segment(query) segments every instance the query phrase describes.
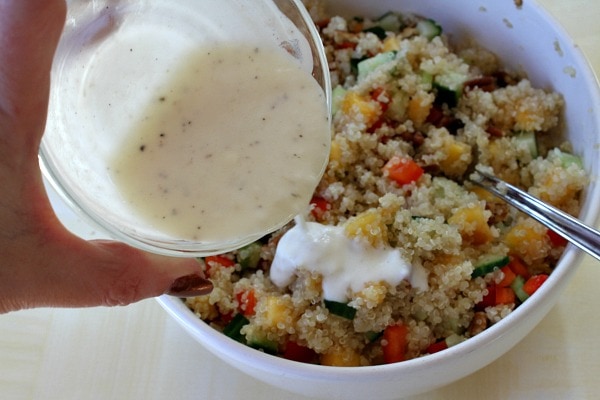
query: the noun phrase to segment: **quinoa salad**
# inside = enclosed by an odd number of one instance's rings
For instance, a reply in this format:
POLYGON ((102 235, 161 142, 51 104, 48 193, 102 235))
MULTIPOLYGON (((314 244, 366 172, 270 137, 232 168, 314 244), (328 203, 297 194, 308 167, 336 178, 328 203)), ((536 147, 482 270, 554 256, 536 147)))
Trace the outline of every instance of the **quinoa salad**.
POLYGON ((329 163, 306 214, 280 230, 235 252, 202 258, 200 262, 215 288, 210 295, 185 300, 188 307, 202 320, 233 339, 264 352, 296 361, 332 366, 365 366, 404 361, 438 352, 473 337, 504 318, 534 294, 552 272, 567 242, 556 234, 468 181, 476 166, 575 216, 580 210, 579 196, 588 181, 581 161, 560 138, 561 115, 564 104, 561 95, 532 85, 528 79, 504 68, 493 52, 469 43, 452 43, 436 21, 394 11, 373 19, 357 17, 349 19, 323 15, 322 2, 307 2, 321 35, 329 61, 333 91, 332 141, 329 163))

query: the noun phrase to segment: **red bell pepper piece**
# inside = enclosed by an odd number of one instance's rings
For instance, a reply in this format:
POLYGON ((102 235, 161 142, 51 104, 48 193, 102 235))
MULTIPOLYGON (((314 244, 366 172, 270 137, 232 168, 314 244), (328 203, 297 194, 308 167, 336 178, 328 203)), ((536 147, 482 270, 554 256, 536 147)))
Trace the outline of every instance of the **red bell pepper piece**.
POLYGON ((404 185, 412 183, 418 180, 423 175, 424 171, 415 161, 407 157, 394 156, 388 161, 384 167, 384 172, 388 177, 396 182, 400 185, 404 185))
POLYGON ((526 280, 531 276, 531 275, 529 271, 525 265, 519 258, 511 256, 510 261, 508 265, 510 268, 516 275, 521 276, 526 280))
POLYGON ((523 286, 523 291, 530 295, 530 296, 537 291, 548 278, 549 276, 545 274, 538 274, 540 275, 535 275, 531 277, 527 280, 523 286))
POLYGON ((317 358, 317 353, 313 350, 307 347, 298 344, 292 341, 288 341, 283 354, 283 358, 304 363, 314 363, 317 358))
POLYGON ((550 241, 554 247, 563 247, 567 245, 568 241, 563 237, 557 233, 552 230, 548 229, 550 230, 547 230, 547 235, 550 240, 550 241))
POLYGON ((323 218, 324 213, 330 209, 330 206, 327 200, 319 196, 313 196, 310 202, 311 208, 311 213, 315 219, 320 220, 323 218))
POLYGON ((385 363, 393 363, 403 361, 406 359, 406 354, 408 343, 408 327, 403 324, 397 324, 386 327, 383 334, 383 354, 385 363))
POLYGON ((508 304, 514 304, 516 301, 516 297, 515 293, 513 289, 509 287, 498 287, 497 285, 495 292, 495 305, 508 304))
POLYGON ((507 265, 500 269, 504 273, 504 278, 496 285, 499 287, 510 287, 510 286, 516 277, 516 276, 515 272, 511 269, 509 265, 507 265))
POLYGON ((235 261, 231 259, 224 256, 218 255, 214 255, 212 256, 208 256, 204 259, 206 267, 206 273, 210 275, 212 268, 224 267, 227 268, 235 266, 235 261))
POLYGON ((236 298, 238 301, 239 306, 239 310, 243 315, 247 317, 255 315, 255 308, 257 303, 257 299, 254 290, 246 290, 241 292, 237 293, 236 298))
POLYGON ((477 311, 482 311, 486 309, 488 307, 492 307, 496 305, 496 285, 492 283, 487 287, 488 293, 487 295, 484 295, 483 299, 478 303, 474 306, 477 311))
POLYGON ((446 340, 440 340, 440 341, 432 343, 427 349, 427 353, 432 354, 436 353, 443 350, 447 349, 448 347, 446 340))

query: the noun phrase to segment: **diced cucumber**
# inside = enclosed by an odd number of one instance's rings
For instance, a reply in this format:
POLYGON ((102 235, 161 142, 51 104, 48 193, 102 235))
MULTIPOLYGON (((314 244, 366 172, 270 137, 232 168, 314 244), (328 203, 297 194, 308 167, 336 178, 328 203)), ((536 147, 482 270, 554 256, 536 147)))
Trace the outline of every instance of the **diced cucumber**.
POLYGON ((435 342, 428 347, 427 352, 432 353, 436 353, 444 350, 454 346, 466 340, 464 336, 454 333, 442 340, 435 342))
POLYGON ((379 26, 374 26, 363 30, 363 32, 368 33, 372 33, 376 35, 380 40, 384 40, 387 36, 386 30, 383 28, 379 26))
POLYGON ((423 36, 429 40, 432 40, 433 38, 442 34, 442 27, 433 20, 431 19, 423 19, 418 22, 416 26, 417 30, 421 36, 423 36))
POLYGON ((272 340, 262 337, 256 337, 250 336, 252 337, 247 337, 247 345, 255 349, 260 350, 268 354, 274 355, 278 353, 278 343, 272 340))
POLYGON ((525 284, 525 280, 522 276, 518 275, 513 281, 511 285, 511 287, 515 293, 518 299, 522 302, 526 301, 529 297, 529 296, 523 289, 523 285, 525 284))
POLYGON ((332 114, 335 115, 339 109, 340 104, 345 96, 347 92, 346 88, 345 90, 341 85, 337 85, 332 91, 332 114))
POLYGON ((530 154, 532 159, 537 158, 539 154, 538 150, 538 146, 536 137, 535 132, 526 131, 515 134, 514 139, 516 143, 519 148, 523 148, 528 150, 530 154))
POLYGON ((455 107, 458 103, 461 96, 461 91, 449 89, 448 87, 434 83, 434 87, 436 90, 436 101, 440 104, 447 104, 451 108, 455 107))
POLYGON ((254 242, 238 250, 237 256, 237 260, 240 265, 242 269, 256 269, 260 260, 261 256, 261 251, 262 247, 259 242, 254 242))
POLYGON ((246 340, 245 336, 241 333, 241 329, 250 322, 245 316, 241 314, 237 314, 224 329, 223 332, 225 335, 241 343, 246 344, 246 340))
POLYGON ((421 74, 421 81, 422 83, 432 85, 433 83, 433 75, 430 73, 422 71, 421 74))
POLYGON ((450 318, 445 319, 442 325, 445 329, 451 331, 455 333, 458 333, 462 331, 462 328, 458 319, 459 318, 448 317, 450 318))
POLYGON ((564 152, 557 149, 555 150, 561 162, 561 164, 564 168, 568 168, 573 164, 577 165, 579 168, 583 169, 583 164, 582 160, 579 156, 569 153, 564 152))
POLYGON ((404 25, 403 18, 401 14, 391 11, 384 14, 379 18, 375 21, 376 25, 382 28, 386 31, 397 33, 401 30, 404 25))
POLYGON ((358 64, 365 60, 369 59, 369 57, 364 56, 366 57, 356 58, 351 58, 350 62, 351 72, 353 75, 357 75, 358 73, 358 64))
POLYGON ((445 340, 446 344, 449 348, 454 346, 466 340, 465 337, 458 334, 450 334, 445 340))
POLYGON ((450 107, 455 107, 457 104, 462 94, 464 83, 467 79, 465 75, 453 72, 451 72, 444 74, 435 76, 434 79, 433 86, 436 91, 436 102, 441 103, 445 103, 450 107))
POLYGON ((324 300, 325 307, 329 310, 329 312, 335 315, 351 320, 353 320, 356 314, 357 310, 347 304, 335 301, 324 300))
POLYGON ((375 332, 377 331, 368 331, 370 332, 366 332, 365 335, 367 339, 367 341, 371 343, 374 342, 379 339, 383 335, 383 331, 375 332))
POLYGON ((397 51, 391 51, 389 52, 380 53, 373 57, 360 61, 357 65, 358 80, 363 79, 367 75, 382 65, 387 63, 395 59, 397 51))
POLYGON ((493 271, 501 268, 508 264, 510 260, 508 256, 499 256, 495 255, 493 256, 488 256, 484 258, 479 260, 473 271, 471 275, 472 278, 480 277, 484 276, 493 271))

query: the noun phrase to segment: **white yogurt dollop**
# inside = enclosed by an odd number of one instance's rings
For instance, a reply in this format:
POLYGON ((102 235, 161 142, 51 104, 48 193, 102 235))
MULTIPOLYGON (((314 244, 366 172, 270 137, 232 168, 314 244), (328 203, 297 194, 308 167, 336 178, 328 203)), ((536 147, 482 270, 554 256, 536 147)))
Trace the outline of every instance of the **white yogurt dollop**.
POLYGON ((297 269, 303 269, 322 274, 323 297, 328 300, 343 302, 347 302, 349 292, 358 292, 373 282, 387 282, 394 287, 406 278, 413 286, 423 290, 427 290, 427 278, 421 266, 412 265, 405 260, 398 249, 390 248, 375 248, 350 238, 345 235, 343 226, 330 226, 312 222, 306 222, 299 217, 296 221, 296 226, 289 230, 279 241, 276 254, 270 270, 270 278, 278 287, 282 288, 292 283, 297 269))

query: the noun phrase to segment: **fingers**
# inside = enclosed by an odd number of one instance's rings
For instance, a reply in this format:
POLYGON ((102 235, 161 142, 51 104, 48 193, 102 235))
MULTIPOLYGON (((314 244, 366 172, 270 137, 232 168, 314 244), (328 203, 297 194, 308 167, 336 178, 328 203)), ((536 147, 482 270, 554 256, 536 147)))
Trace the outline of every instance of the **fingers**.
POLYGON ((108 306, 125 305, 150 297, 158 296, 166 293, 181 296, 196 296, 208 293, 212 290, 212 284, 204 278, 199 264, 196 260, 166 257, 143 252, 121 243, 102 241, 97 241, 84 244, 86 254, 79 254, 70 267, 75 269, 71 275, 68 270, 61 280, 63 287, 68 284, 73 286, 70 298, 63 300, 72 305, 76 300, 81 306, 92 305, 104 305, 108 306), (77 265, 83 260, 87 260, 87 265, 77 265), (68 279, 69 275, 75 279, 68 279))
POLYGON ((57 227, 50 240, 37 240, 38 246, 32 246, 25 251, 14 251, 9 259, 13 263, 4 265, 0 272, 0 278, 4 274, 5 281, 0 283, 0 313, 28 308, 43 307, 78 307, 126 305, 146 298, 167 294, 183 297, 203 295, 212 291, 212 284, 204 278, 199 264, 196 260, 166 257, 146 253, 121 243, 106 241, 98 241, 86 242, 57 227))
POLYGON ((168 293, 183 296, 204 294, 212 288, 211 283, 203 279, 199 264, 195 260, 173 259, 149 254, 116 242, 87 242, 66 231, 53 213, 43 187, 37 159, 38 148, 44 129, 48 103, 51 63, 65 21, 66 5, 64 0, 0 0, 0 185, 3 191, 0 200, 0 313, 25 308, 48 306, 75 307, 106 305, 124 305, 146 298, 168 293))
POLYGON ((204 280, 200 265, 196 260, 164 257, 143 252, 121 243, 102 241, 87 242, 67 231, 54 214, 42 185, 38 170, 8 180, 4 186, 7 190, 0 198, 0 300, 0 313, 19 309, 45 306, 60 307, 82 307, 104 305, 125 305, 142 299, 167 293, 183 297, 205 294, 213 288, 209 281, 204 280))

